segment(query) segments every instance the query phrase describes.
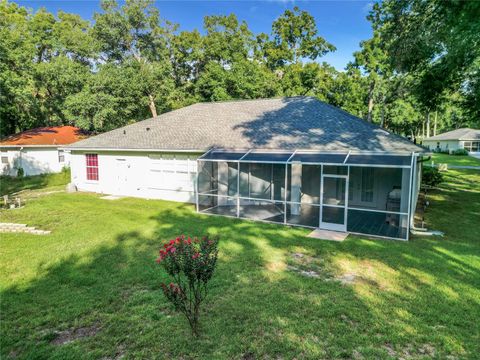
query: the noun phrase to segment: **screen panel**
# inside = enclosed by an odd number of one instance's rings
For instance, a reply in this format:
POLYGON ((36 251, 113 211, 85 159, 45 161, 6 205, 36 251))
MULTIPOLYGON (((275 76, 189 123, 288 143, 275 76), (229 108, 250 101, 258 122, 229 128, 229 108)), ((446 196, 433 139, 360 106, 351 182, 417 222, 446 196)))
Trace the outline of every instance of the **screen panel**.
POLYGON ((411 166, 411 161, 412 155, 386 155, 372 154, 368 155, 364 154, 351 154, 348 158, 346 164, 351 165, 375 165, 398 166, 411 166))

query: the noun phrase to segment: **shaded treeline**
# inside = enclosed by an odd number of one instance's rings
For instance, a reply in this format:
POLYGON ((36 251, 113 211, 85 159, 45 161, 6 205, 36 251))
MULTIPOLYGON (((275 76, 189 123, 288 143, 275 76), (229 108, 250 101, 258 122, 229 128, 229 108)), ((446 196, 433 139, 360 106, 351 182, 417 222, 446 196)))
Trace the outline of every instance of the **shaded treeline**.
POLYGON ((406 0, 400 1, 388 0, 374 7, 369 16, 373 29, 373 37, 361 43, 361 50, 354 54, 354 61, 340 72, 320 59, 326 52, 335 51, 335 46, 322 37, 311 14, 296 8, 287 10, 272 23, 271 34, 255 34, 233 14, 222 16, 205 16, 202 30, 186 31, 162 18, 159 11, 150 0, 127 0, 122 6, 111 0, 102 0, 102 11, 94 14, 94 21, 90 23, 78 15, 61 12, 53 14, 43 9, 33 12, 12 2, 0 1, 0 136, 44 125, 73 124, 93 132, 102 132, 196 102, 302 95, 311 95, 398 133, 415 137, 463 126, 477 126, 480 118, 479 92, 480 88, 479 22, 480 2, 458 2, 406 0))

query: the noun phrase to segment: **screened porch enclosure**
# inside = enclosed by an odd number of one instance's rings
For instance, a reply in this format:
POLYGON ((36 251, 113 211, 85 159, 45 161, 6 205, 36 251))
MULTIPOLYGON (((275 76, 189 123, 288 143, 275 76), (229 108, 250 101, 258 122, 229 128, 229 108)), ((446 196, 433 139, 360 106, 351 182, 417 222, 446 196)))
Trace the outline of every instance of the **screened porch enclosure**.
POLYGON ((351 232, 400 239, 408 239, 412 182, 412 171, 414 154, 399 155, 338 153, 237 151, 211 150, 198 159, 197 196, 197 210, 202 213, 229 216, 276 223, 351 232))

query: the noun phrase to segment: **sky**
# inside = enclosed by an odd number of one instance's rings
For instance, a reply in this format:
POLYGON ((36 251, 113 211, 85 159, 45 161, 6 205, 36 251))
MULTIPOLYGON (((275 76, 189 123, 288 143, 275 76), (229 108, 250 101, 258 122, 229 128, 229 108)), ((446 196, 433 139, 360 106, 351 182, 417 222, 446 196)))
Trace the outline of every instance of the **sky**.
MULTIPOLYGON (((314 0, 306 1, 274 0, 255 1, 231 0, 216 1, 210 0, 201 0, 182 1, 163 0, 154 2, 164 19, 180 25, 180 30, 190 30, 197 29, 202 32, 203 17, 207 15, 226 15, 233 13, 241 20, 245 20, 252 32, 257 33, 263 32, 270 33, 272 22, 277 18, 288 8, 298 7, 302 10, 308 11, 315 18, 319 34, 336 47, 336 51, 328 54, 318 60, 320 62, 326 61, 338 70, 342 70, 348 62, 353 60, 353 52, 359 49, 359 41, 369 39, 372 34, 370 23, 365 19, 372 5, 372 1, 345 1, 341 0, 333 1, 314 0)), ((85 19, 93 20, 93 14, 100 11, 100 0, 65 0, 61 1, 51 0, 25 0, 15 2, 21 5, 34 10, 44 7, 51 12, 55 13, 60 10, 78 14, 85 19)))

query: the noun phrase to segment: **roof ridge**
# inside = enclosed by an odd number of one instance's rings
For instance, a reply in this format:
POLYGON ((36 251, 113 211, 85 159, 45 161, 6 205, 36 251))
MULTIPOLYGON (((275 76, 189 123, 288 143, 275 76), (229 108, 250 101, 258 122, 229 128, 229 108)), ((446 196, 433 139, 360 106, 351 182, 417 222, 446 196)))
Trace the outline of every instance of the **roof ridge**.
POLYGON ((220 103, 241 102, 249 102, 260 101, 277 100, 286 99, 307 98, 311 98, 316 99, 316 98, 312 96, 298 95, 296 96, 282 96, 265 98, 245 99, 230 99, 224 100, 204 101, 200 101, 194 104, 202 105, 205 104, 216 104, 220 103))

